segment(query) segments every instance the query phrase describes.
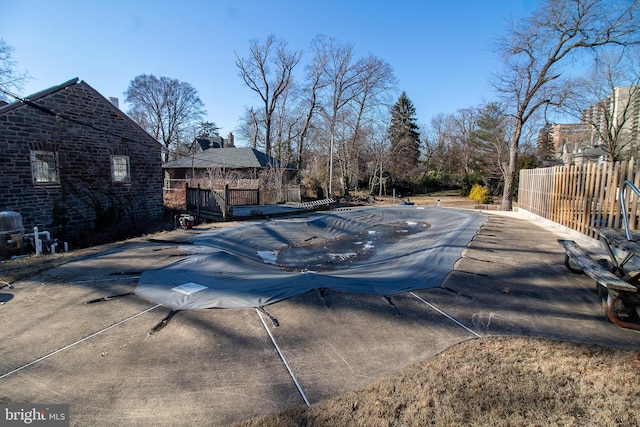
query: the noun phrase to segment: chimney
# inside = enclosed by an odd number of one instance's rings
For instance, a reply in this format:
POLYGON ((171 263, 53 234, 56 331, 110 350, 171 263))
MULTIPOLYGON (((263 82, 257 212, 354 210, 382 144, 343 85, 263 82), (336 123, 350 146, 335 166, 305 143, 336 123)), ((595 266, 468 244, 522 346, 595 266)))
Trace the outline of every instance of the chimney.
POLYGON ((235 147, 234 142, 234 137, 232 133, 230 132, 228 135, 228 144, 227 142, 226 146, 231 147, 235 147))
POLYGON ((117 108, 119 109, 119 102, 118 98, 114 97, 109 97, 109 101, 117 108))

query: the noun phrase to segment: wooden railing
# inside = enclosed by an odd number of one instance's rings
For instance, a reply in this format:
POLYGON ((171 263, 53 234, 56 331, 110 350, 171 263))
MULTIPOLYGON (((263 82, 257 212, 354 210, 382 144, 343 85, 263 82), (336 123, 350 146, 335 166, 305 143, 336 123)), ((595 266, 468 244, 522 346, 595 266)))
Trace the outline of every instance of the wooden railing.
POLYGON ((195 214, 196 216, 211 219, 221 219, 225 220, 231 216, 232 206, 237 206, 260 205, 260 193, 259 189, 229 189, 227 185, 223 190, 211 189, 203 189, 199 186, 194 188, 186 186, 186 205, 187 211, 195 214))
POLYGON ((186 187, 186 205, 187 211, 195 213, 198 217, 202 217, 210 219, 214 219, 218 217, 226 220, 228 215, 228 206, 227 202, 226 191, 206 189, 201 189, 199 185, 197 188, 190 187, 186 187))
MULTIPOLYGON (((187 211, 200 217, 211 219, 221 219, 226 220, 231 217, 234 206, 248 206, 261 205, 265 203, 262 199, 261 189, 230 189, 228 185, 224 185, 224 189, 207 189, 201 188, 199 184, 198 187, 190 187, 186 186, 186 207, 187 211)), ((284 188, 282 192, 286 200, 277 199, 277 203, 288 202, 292 201, 296 202, 300 202, 300 187, 284 188)), ((268 204, 270 198, 267 192, 266 199, 268 204)))
MULTIPOLYGON (((521 170, 518 193, 518 207, 594 238, 595 234, 590 228, 594 226, 616 228, 624 228, 620 199, 622 185, 626 179, 637 186, 640 178, 640 164, 634 159, 627 161, 566 166, 521 170)), ((630 229, 636 229, 638 222, 638 198, 634 192, 627 192, 625 203, 630 229)))

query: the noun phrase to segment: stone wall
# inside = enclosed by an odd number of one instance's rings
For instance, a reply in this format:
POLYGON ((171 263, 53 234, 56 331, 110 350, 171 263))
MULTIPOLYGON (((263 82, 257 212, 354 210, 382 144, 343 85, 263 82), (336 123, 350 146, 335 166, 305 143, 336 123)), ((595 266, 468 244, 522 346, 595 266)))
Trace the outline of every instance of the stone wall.
POLYGON ((162 216, 163 210, 162 196, 163 176, 161 165, 161 145, 135 124, 125 115, 86 83, 72 81, 40 96, 36 95, 32 101, 50 111, 43 111, 31 105, 22 104, 0 107, 0 211, 15 211, 21 213, 26 231, 36 226, 51 232, 52 236, 76 246, 84 246, 110 240, 129 233, 148 224, 149 220, 162 216), (58 160, 59 184, 39 184, 34 182, 31 163, 31 150, 55 152, 58 160), (131 183, 119 184, 112 181, 111 155, 129 156, 131 183))

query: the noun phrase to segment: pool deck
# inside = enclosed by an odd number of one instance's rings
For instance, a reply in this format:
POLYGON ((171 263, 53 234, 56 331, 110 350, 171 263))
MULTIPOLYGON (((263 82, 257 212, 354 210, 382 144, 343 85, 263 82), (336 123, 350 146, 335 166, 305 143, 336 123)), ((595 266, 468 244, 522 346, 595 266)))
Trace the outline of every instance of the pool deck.
POLYGON ((165 233, 159 240, 133 239, 95 256, 81 258, 14 283, 14 289, 0 288, 0 320, 3 324, 0 343, 0 403, 70 403, 71 426, 135 426, 230 425, 250 418, 316 402, 363 388, 414 363, 423 361, 462 341, 496 335, 538 337, 640 350, 640 333, 615 326, 603 317, 593 281, 585 276, 572 274, 564 266, 564 253, 556 239, 571 237, 555 229, 545 228, 517 213, 479 212, 488 218, 440 287, 396 295, 392 299, 401 316, 382 297, 329 291, 325 292, 326 308, 316 293, 311 292, 265 307, 280 326, 275 326, 266 315, 254 309, 179 311, 161 331, 148 335, 171 311, 133 294, 89 305, 84 302, 107 296, 132 292, 142 271, 173 263, 186 254, 180 243, 200 233, 234 226, 234 222, 209 224, 165 233))
MULTIPOLYGON (((228 221, 239 221, 251 219, 267 219, 277 217, 289 216, 299 214, 329 209, 333 201, 319 200, 314 202, 302 203, 293 203, 266 205, 252 205, 232 206, 228 221)), ((205 210, 198 211, 195 207, 187 210, 188 213, 205 220, 222 221, 227 221, 227 219, 223 219, 222 214, 218 212, 208 212, 205 210)))

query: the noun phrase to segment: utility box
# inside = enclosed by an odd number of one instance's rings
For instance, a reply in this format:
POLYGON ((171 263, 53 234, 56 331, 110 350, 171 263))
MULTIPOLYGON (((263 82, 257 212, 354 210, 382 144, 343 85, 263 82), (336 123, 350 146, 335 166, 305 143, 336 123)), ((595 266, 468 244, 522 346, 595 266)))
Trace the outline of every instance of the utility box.
POLYGON ((24 229, 22 217, 18 212, 10 211, 2 211, 0 214, 0 257, 7 258, 13 254, 20 253, 21 251, 24 239, 24 229))

